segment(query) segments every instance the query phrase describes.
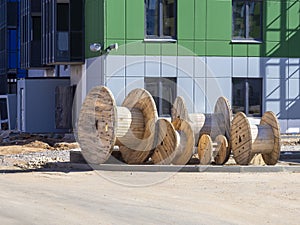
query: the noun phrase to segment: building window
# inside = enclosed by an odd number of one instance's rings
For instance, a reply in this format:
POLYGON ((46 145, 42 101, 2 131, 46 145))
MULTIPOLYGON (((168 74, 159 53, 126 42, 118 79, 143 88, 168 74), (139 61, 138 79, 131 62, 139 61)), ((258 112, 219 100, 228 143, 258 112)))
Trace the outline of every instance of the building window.
POLYGON ((172 39, 176 38, 176 20, 177 8, 176 4, 177 0, 145 0, 145 12, 146 30, 145 32, 146 38, 161 39, 172 39))
POLYGON ((261 41, 262 39, 262 0, 232 0, 232 36, 233 40, 252 40, 261 41))
POLYGON ((82 64, 84 61, 84 1, 80 0, 77 1, 73 0, 42 0, 42 63, 47 65, 66 64, 82 64))
POLYGON ((158 115, 161 116, 169 116, 171 115, 171 111, 172 105, 177 95, 177 79, 175 78, 168 78, 154 77, 156 78, 150 77, 146 77, 144 81, 145 83, 145 89, 149 91, 153 97, 158 111, 158 115))
POLYGON ((232 83, 232 95, 233 103, 232 105, 233 113, 242 112, 243 112, 248 116, 261 116, 262 114, 262 79, 258 78, 233 78, 232 83))

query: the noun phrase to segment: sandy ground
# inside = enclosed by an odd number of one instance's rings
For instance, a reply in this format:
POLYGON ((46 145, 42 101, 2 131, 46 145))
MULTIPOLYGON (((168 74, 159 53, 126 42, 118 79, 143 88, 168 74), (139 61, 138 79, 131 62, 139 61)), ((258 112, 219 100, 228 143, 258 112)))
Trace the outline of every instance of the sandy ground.
POLYGON ((54 172, 37 172, 0 174, 0 224, 134 224, 281 224, 299 224, 300 210, 300 173, 213 173, 157 173, 121 172, 72 172, 68 173, 54 172))

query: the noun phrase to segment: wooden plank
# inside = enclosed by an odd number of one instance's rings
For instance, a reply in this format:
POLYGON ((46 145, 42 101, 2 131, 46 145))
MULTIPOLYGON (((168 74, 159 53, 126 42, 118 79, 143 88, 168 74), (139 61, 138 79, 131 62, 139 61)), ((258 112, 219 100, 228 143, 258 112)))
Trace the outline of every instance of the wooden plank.
POLYGON ((56 128, 59 129, 71 129, 73 128, 72 123, 72 111, 75 88, 74 86, 57 86, 55 89, 55 120, 56 128))

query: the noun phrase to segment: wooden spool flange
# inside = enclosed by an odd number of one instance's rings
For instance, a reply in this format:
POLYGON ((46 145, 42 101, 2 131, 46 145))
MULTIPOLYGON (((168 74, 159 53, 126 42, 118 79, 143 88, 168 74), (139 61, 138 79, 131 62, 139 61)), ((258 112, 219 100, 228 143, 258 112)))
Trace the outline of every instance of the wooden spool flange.
POLYGON ((179 145, 180 139, 178 132, 177 133, 175 129, 171 122, 166 119, 162 118, 161 118, 157 120, 156 129, 156 139, 154 143, 154 150, 152 156, 151 154, 151 158, 154 164, 168 165, 171 164, 171 163, 175 156, 176 149, 179 145))
MULTIPOLYGON (((126 97, 121 106, 130 109, 128 110, 137 109, 143 114, 144 127, 142 138, 138 139, 132 139, 130 136, 117 139, 120 141, 120 147, 119 149, 122 155, 124 161, 129 164, 139 164, 145 162, 149 158, 150 152, 152 149, 155 136, 155 126, 158 116, 156 106, 153 98, 151 94, 144 89, 138 88, 131 91, 126 97)), ((133 127, 132 130, 136 130, 133 127)))
POLYGON ((275 165, 278 161, 280 154, 280 127, 277 118, 273 112, 266 112, 263 116, 261 120, 259 125, 252 125, 244 113, 240 112, 237 113, 232 122, 231 133, 231 137, 233 156, 237 164, 244 165, 248 165, 256 153, 257 154, 261 153, 264 160, 267 165, 275 165))
POLYGON ((152 155, 151 157, 155 165, 156 164, 165 164, 183 165, 187 164, 191 157, 192 157, 194 145, 194 135, 191 127, 189 123, 185 121, 178 119, 172 122, 172 123, 165 119, 159 119, 158 134, 158 140, 152 155))
POLYGON ((139 102, 144 100, 145 95, 150 93, 143 95, 143 90, 136 91, 137 95, 136 98, 140 98, 138 101, 132 97, 133 107, 129 108, 125 107, 117 107, 113 96, 111 92, 107 87, 101 86, 97 86, 90 91, 83 102, 79 116, 78 125, 78 140, 84 156, 89 163, 96 164, 104 163, 110 156, 114 146, 117 142, 120 145, 128 144, 131 149, 140 149, 142 145, 144 151, 150 152, 152 144, 154 134, 149 134, 151 127, 151 121, 155 124, 157 117, 155 104, 150 105, 149 102, 139 103, 139 102), (151 144, 145 145, 146 138, 151 144))
POLYGON ((199 113, 189 114, 184 100, 180 95, 175 100, 173 105, 171 114, 173 120, 179 118, 187 121, 191 123, 195 136, 196 146, 198 143, 199 139, 202 134, 208 134, 214 139, 220 134, 225 136, 230 141, 230 127, 231 123, 232 113, 229 102, 225 97, 219 97, 215 105, 213 114, 207 114, 199 113))
POLYGON ((198 145, 198 152, 199 160, 201 165, 207 165, 211 163, 213 158, 215 164, 220 165, 222 165, 228 161, 230 155, 230 151, 228 143, 226 137, 222 135, 218 135, 213 143, 212 140, 210 136, 206 134, 203 134, 200 139, 198 145))
POLYGON ((175 155, 173 161, 172 159, 172 164, 177 165, 183 165, 187 164, 190 159, 191 159, 193 152, 195 140, 195 137, 191 126, 190 123, 184 120, 180 119, 175 119, 175 120, 171 122, 175 129, 178 133, 180 138, 178 147, 175 150, 175 155))

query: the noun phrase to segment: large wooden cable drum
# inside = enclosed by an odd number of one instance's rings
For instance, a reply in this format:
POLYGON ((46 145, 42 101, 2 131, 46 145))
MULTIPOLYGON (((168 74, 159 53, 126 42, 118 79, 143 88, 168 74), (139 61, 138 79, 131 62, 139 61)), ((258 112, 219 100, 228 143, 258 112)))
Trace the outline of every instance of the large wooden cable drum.
POLYGON ((180 138, 174 127, 171 122, 164 118, 159 118, 156 125, 156 139, 154 142, 154 148, 153 153, 151 156, 152 162, 155 164, 167 165, 171 164, 171 163, 175 156, 176 149, 179 145, 180 138))
POLYGON ((203 134, 200 139, 199 141, 198 148, 198 152, 199 160, 201 165, 205 165, 209 164, 213 161, 214 163, 218 165, 222 165, 228 161, 230 154, 230 150, 227 139, 226 137, 222 135, 218 135, 215 139, 214 143, 210 136, 206 134, 203 134))
POLYGON ((88 162, 94 164, 100 164, 105 162, 110 156, 115 144, 122 146, 142 152, 141 154, 148 155, 152 145, 154 135, 151 129, 157 118, 156 108, 154 102, 149 101, 147 98, 150 94, 144 90, 132 90, 136 95, 131 95, 129 107, 124 106, 120 107, 116 106, 115 100, 110 90, 106 87, 102 86, 98 86, 91 90, 86 97, 80 111, 78 123, 78 136, 79 142, 83 155, 88 162))
POLYGON ((105 87, 101 86, 97 86, 90 91, 86 97, 82 105, 79 115, 77 133, 78 131, 78 140, 84 157, 88 163, 95 164, 100 164, 105 162, 110 156, 114 146, 116 139, 116 133, 117 113, 114 99, 112 93, 105 87))
POLYGON ((190 124, 186 121, 179 119, 174 120, 172 123, 165 119, 159 119, 158 134, 158 140, 151 157, 155 165, 156 164, 165 164, 183 165, 187 164, 192 156, 194 147, 194 135, 190 124))
MULTIPOLYGON (((132 136, 126 136, 118 138, 117 144, 119 144, 122 157, 125 162, 129 164, 139 164, 145 162, 149 158, 150 152, 152 149, 155 136, 155 124, 158 118, 156 106, 153 98, 151 94, 143 88, 138 88, 131 91, 126 97, 121 106, 127 108, 131 111, 135 109, 140 111, 143 116, 143 122, 144 126, 143 133, 138 139, 138 137, 132 138, 132 136)), ((138 132, 141 130, 140 126, 132 126, 130 130, 134 132, 138 132)), ((134 125, 134 123, 131 124, 134 125)))
POLYGON ((172 120, 179 118, 187 121, 191 123, 195 136, 196 146, 198 143, 199 139, 202 134, 209 134, 213 140, 214 139, 221 134, 225 136, 229 141, 230 137, 230 128, 232 113, 229 102, 225 97, 219 97, 215 105, 213 114, 194 113, 189 114, 184 99, 179 95, 175 100, 172 109, 172 120))
POLYGON ((232 122, 231 133, 231 137, 233 156, 236 162, 241 165, 248 165, 256 153, 257 154, 261 153, 264 160, 267 165, 275 165, 278 161, 280 154, 280 127, 277 118, 273 112, 267 112, 263 115, 259 125, 251 124, 245 114, 241 112, 237 113, 232 122))

